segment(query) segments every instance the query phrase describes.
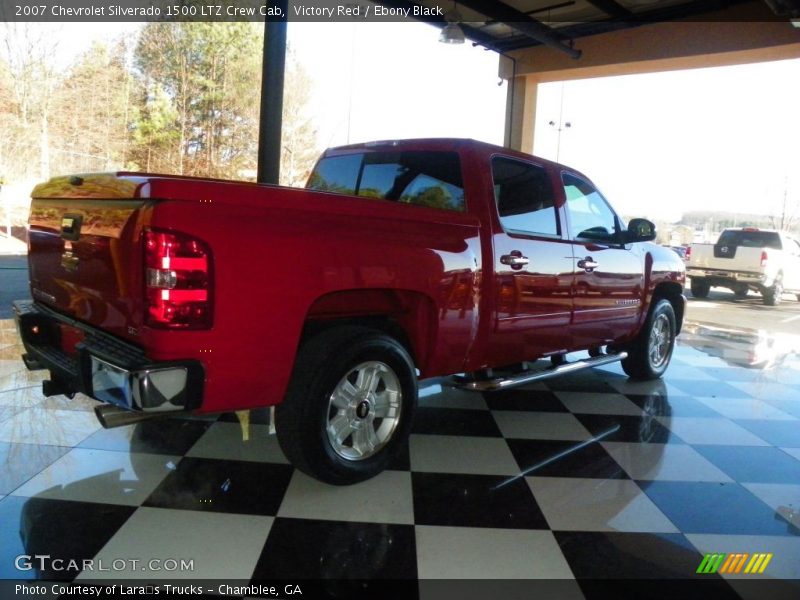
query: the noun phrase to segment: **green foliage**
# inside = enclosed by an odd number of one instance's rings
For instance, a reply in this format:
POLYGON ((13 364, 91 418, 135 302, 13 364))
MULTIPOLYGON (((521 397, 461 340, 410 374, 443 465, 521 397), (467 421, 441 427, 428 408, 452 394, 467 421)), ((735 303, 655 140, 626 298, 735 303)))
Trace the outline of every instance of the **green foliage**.
POLYGON ((454 204, 453 199, 446 193, 444 189, 438 186, 430 186, 412 195, 405 194, 400 198, 400 202, 411 203, 432 208, 447 209, 452 209, 454 204))
POLYGON ((257 150, 260 85, 262 31, 255 23, 210 23, 183 22, 179 23, 148 23, 143 29, 134 54, 134 65, 145 89, 142 103, 146 109, 140 122, 134 124, 137 142, 134 152, 138 165, 149 164, 148 170, 217 177, 236 178, 241 170, 254 168, 257 150))
MULTIPOLYGON (((256 168, 259 125, 263 24, 248 22, 215 23, 195 22, 145 23, 137 36, 111 44, 95 43, 67 68, 57 67, 54 47, 34 22, 17 32, 19 40, 0 53, 0 149, 0 169, 11 181, 26 178, 42 179, 56 174, 124 169, 236 179, 252 178, 256 168)), ((287 63, 282 160, 282 182, 303 185, 318 152, 315 130, 306 110, 311 82, 290 54, 287 63)))

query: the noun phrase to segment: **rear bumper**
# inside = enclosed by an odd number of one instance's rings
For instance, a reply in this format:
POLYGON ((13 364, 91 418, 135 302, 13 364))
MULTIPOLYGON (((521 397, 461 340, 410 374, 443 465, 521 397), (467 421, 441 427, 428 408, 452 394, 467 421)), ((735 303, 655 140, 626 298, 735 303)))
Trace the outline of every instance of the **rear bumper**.
POLYGON ((28 369, 44 368, 50 370, 51 380, 43 385, 45 395, 82 393, 99 401, 109 403, 125 409, 153 413, 181 412, 198 408, 202 403, 204 372, 202 364, 197 360, 155 362, 148 359, 140 348, 56 312, 38 303, 30 301, 18 301, 14 303, 15 321, 26 352, 23 358, 28 369), (65 326, 83 333, 83 339, 74 346, 74 353, 68 353, 62 347, 62 330, 65 326))
POLYGON ((768 276, 764 273, 735 271, 733 270, 709 269, 687 268, 686 275, 691 278, 704 278, 710 281, 720 282, 712 285, 724 286, 727 284, 733 284, 740 283, 757 286, 770 285, 768 276))

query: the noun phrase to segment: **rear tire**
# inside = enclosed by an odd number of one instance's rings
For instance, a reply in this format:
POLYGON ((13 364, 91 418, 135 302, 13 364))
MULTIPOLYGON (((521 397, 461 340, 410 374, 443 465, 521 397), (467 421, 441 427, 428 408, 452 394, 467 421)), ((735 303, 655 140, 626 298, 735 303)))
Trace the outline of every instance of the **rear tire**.
POLYGON ((710 291, 710 286, 708 282, 704 279, 692 279, 690 285, 691 292, 693 297, 698 298, 706 298, 710 291))
POLYGON ((628 357, 621 362, 624 372, 633 379, 642 380, 657 379, 661 377, 669 365, 674 347, 676 332, 676 320, 674 310, 670 302, 663 298, 655 302, 640 333, 628 349, 628 357))
POLYGON ((324 331, 306 342, 298 353, 292 377, 284 402, 276 406, 276 422, 278 442, 285 455, 296 468, 321 481, 337 485, 348 485, 371 478, 385 469, 396 453, 406 443, 417 399, 417 381, 413 362, 407 351, 399 342, 382 332, 361 327, 343 326, 324 331))
POLYGON ((781 277, 777 278, 772 287, 763 289, 762 296, 763 304, 769 306, 776 306, 780 304, 783 291, 782 280, 781 277))

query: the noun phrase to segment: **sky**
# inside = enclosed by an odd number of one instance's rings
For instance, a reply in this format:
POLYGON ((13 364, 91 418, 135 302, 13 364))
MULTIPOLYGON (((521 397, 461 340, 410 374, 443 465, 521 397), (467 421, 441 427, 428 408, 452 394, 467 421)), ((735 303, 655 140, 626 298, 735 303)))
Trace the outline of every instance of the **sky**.
MULTIPOLYGON (((800 59, 740 66, 541 84, 538 99, 534 153, 579 169, 594 181, 617 209, 624 215, 677 220, 685 210, 714 209, 746 213, 775 211, 787 190, 789 199, 800 205, 800 120, 796 117, 800 99, 800 59), (559 132, 547 122, 570 122, 571 127, 559 132)), ((439 30, 421 23, 289 23, 289 45, 314 81, 309 113, 317 125, 320 148, 372 140, 417 137, 469 137, 502 145, 507 84, 498 78, 498 55, 471 44, 449 45, 438 43, 439 30)), ((52 38, 59 43, 59 55, 65 63, 94 39, 110 39, 117 35, 135 35, 136 26, 117 23, 57 25, 52 38)))
POLYGON ((796 118, 800 101, 800 59, 766 63, 543 84, 539 90, 534 146, 536 153, 575 167, 587 174, 620 211, 628 215, 642 214, 642 205, 648 206, 644 215, 653 214, 673 220, 686 210, 715 210, 764 214, 778 209, 786 189, 788 198, 800 206, 800 119, 796 118), (556 128, 547 123, 571 123, 559 133, 556 128))

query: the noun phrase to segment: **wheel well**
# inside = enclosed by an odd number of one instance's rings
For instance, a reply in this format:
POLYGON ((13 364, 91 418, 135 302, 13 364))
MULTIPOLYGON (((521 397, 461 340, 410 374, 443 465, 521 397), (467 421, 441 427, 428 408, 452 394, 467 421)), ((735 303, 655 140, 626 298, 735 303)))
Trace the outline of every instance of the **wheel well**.
POLYGON ((685 302, 683 298, 683 288, 680 284, 672 282, 663 282, 656 287, 653 294, 651 305, 654 305, 657 300, 663 298, 668 300, 671 304, 675 313, 677 328, 676 334, 680 333, 682 326, 685 308, 685 302))
POLYGON ((334 292, 318 298, 312 305, 308 311, 301 339, 301 344, 310 338, 332 327, 344 325, 358 325, 378 330, 394 338, 404 346, 411 356, 416 367, 424 373, 427 362, 432 354, 433 344, 436 338, 437 314, 433 301, 422 293, 404 290, 378 290, 354 290, 334 292))

